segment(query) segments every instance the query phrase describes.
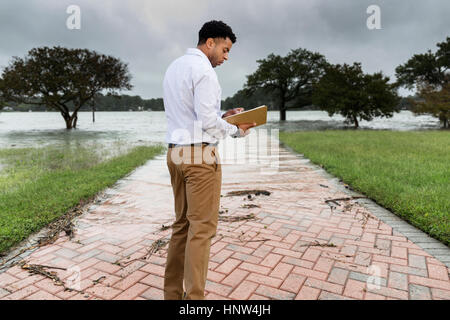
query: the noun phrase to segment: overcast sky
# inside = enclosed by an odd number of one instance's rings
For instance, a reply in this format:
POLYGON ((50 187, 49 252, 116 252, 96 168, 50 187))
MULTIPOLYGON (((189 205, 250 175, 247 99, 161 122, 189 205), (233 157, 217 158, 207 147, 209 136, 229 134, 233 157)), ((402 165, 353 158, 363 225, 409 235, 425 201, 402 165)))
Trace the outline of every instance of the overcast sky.
MULTIPOLYGON (((444 41, 450 34, 450 0, 444 0, 271 0, 231 0, 227 1, 211 0, 82 0, 0 0, 0 68, 6 67, 13 55, 23 57, 32 47, 57 45, 69 47, 86 48, 117 57, 128 64, 134 89, 123 93, 149 98, 161 97, 164 72, 172 60, 183 54, 187 48, 196 46, 199 30, 204 22, 214 19, 223 21, 230 25, 237 37, 227 62, 215 69, 222 87, 224 98, 232 95, 242 88, 248 75, 257 69, 257 61, 271 53, 286 55, 291 49, 304 48, 324 54, 330 63, 346 63, 361 62, 364 71, 370 73, 381 71, 395 81, 395 67, 407 61, 413 54, 436 50, 436 43, 444 41), (81 10, 81 30, 70 30, 65 26, 69 15, 65 12, 69 5, 78 5, 81 10), (381 10, 381 29, 369 30, 366 23, 370 15, 366 11, 370 5, 378 5, 381 10)), ((401 95, 407 95, 407 90, 400 90, 401 95)))

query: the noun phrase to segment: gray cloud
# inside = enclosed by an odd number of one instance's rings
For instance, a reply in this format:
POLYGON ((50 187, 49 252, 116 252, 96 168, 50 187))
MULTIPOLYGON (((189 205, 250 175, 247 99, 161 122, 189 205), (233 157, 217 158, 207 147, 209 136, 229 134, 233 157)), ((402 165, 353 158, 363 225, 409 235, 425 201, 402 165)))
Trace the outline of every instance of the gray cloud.
POLYGON ((127 1, 57 0, 3 0, 0 4, 0 66, 6 66, 13 56, 24 56, 31 48, 44 45, 88 48, 118 57, 129 64, 134 89, 128 94, 138 94, 145 98, 160 97, 162 93, 161 83, 165 71, 170 62, 185 52, 186 48, 195 46, 199 29, 204 22, 213 19, 223 20, 231 26, 239 39, 233 47, 228 62, 216 69, 222 86, 224 99, 243 87, 247 76, 257 68, 256 60, 273 53, 284 55, 292 49, 301 47, 320 52, 332 63, 344 63, 361 62, 365 72, 381 71, 393 79, 396 66, 404 62, 415 53, 424 52, 429 49, 435 50, 435 44, 450 36, 450 2, 446 0, 435 0, 427 2, 416 0, 276 0, 242 0, 238 1, 198 0, 193 1, 173 0, 157 1, 131 0, 127 1), (81 30, 67 30, 66 25, 66 8, 73 3, 80 6, 82 15, 81 30), (372 4, 380 5, 382 30, 370 30, 366 27, 367 7, 372 4))

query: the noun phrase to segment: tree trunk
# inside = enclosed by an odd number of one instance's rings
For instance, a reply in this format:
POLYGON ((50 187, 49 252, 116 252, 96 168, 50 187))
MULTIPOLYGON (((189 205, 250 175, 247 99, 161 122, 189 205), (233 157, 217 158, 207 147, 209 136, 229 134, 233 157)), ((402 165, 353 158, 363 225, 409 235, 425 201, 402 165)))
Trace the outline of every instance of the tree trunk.
POLYGON ((280 121, 285 121, 286 119, 286 114, 285 103, 285 99, 283 98, 281 99, 280 114, 280 121))
POLYGON ((75 112, 72 116, 68 115, 63 115, 64 119, 66 123, 66 129, 69 129, 76 128, 77 120, 77 115, 75 112))
POLYGON ((72 129, 72 121, 71 117, 67 115, 67 116, 65 115, 63 116, 66 123, 66 129, 72 129))
POLYGON ((72 115, 73 121, 73 128, 76 128, 78 117, 77 118, 77 114, 76 112, 72 115))
POLYGON ((357 117, 358 116, 354 115, 352 116, 355 127, 353 128, 357 129, 359 126, 358 119, 357 121, 357 117))

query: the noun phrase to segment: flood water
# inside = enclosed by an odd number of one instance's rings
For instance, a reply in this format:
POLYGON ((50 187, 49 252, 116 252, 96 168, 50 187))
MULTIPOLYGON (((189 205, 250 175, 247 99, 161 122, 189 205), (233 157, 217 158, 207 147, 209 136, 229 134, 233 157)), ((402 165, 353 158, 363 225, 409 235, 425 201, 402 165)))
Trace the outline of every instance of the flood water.
MULTIPOLYGON (((80 112, 78 118, 78 129, 74 130, 66 130, 64 121, 59 112, 0 112, 0 148, 36 147, 52 144, 66 144, 90 142, 94 141, 103 144, 107 144, 120 141, 129 145, 164 143, 166 128, 166 121, 164 112, 95 112, 95 124, 92 120, 92 112, 80 112)), ((322 111, 287 111, 287 122, 279 123, 279 111, 268 111, 268 124, 259 128, 278 129, 282 131, 311 130, 342 129, 350 126, 344 124, 344 118, 340 116, 329 117, 327 113, 322 111)), ((439 120, 430 116, 416 116, 407 110, 395 114, 392 119, 378 118, 370 122, 360 121, 360 129, 391 130, 398 130, 402 131, 439 129, 439 120)))

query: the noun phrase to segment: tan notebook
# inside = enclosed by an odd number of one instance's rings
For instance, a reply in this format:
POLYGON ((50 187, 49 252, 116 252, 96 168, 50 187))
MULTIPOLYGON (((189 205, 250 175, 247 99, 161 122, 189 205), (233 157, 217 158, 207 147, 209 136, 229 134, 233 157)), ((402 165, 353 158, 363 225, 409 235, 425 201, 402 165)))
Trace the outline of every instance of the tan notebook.
POLYGON ((229 116, 224 118, 228 123, 236 125, 246 123, 251 123, 255 122, 257 127, 258 126, 262 125, 267 122, 267 107, 268 106, 265 105, 258 107, 229 116))

